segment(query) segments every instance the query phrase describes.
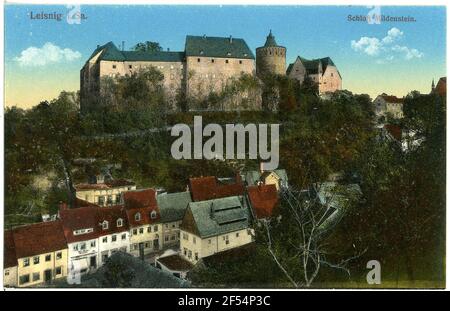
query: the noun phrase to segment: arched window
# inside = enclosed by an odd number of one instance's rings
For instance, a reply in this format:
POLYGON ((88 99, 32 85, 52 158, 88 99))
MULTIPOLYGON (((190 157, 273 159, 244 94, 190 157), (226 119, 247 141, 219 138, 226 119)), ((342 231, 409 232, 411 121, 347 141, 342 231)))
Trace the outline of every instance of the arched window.
POLYGON ((135 214, 135 221, 140 221, 141 219, 141 215, 139 212, 135 214))
POLYGON ((156 211, 152 211, 150 215, 151 219, 155 219, 157 216, 157 215, 156 211))
POLYGON ((102 229, 104 230, 108 229, 108 224, 109 226, 108 221, 104 220, 106 221, 103 221, 102 225, 102 229))

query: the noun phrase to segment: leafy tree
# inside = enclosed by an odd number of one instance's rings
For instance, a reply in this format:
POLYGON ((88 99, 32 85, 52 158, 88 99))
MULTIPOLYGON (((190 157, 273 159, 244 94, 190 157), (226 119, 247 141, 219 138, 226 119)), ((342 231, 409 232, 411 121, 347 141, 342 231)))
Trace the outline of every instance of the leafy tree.
POLYGON ((143 52, 154 52, 161 51, 162 49, 162 48, 158 42, 148 41, 144 41, 146 42, 141 42, 136 44, 133 48, 133 50, 143 52))

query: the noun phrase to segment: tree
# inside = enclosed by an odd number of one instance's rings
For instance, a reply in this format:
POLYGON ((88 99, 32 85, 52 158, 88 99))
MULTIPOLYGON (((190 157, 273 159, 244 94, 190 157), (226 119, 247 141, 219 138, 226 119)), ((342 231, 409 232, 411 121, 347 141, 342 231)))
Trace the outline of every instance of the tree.
POLYGON ((279 268, 294 287, 310 287, 323 266, 345 271, 349 275, 348 263, 362 254, 364 250, 357 252, 352 256, 334 263, 329 258, 333 256, 329 252, 325 238, 333 231, 347 211, 357 201, 358 196, 348 191, 336 190, 332 195, 327 197, 326 202, 320 202, 319 198, 310 191, 298 191, 291 188, 281 191, 281 198, 280 217, 273 219, 262 219, 258 236, 265 237, 268 251, 279 268))
POLYGON ((144 41, 146 42, 137 43, 133 48, 133 50, 143 52, 153 52, 162 51, 162 48, 158 42, 148 41, 144 41))

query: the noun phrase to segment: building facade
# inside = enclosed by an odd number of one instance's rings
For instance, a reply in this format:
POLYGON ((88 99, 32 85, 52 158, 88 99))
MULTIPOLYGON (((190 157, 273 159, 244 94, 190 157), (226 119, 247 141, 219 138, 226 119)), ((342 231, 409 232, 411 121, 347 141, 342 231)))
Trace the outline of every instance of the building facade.
POLYGON ((386 118, 388 116, 399 119, 399 118, 403 118, 403 105, 404 99, 392 95, 388 95, 384 93, 379 95, 375 98, 373 102, 375 113, 378 118, 382 117, 386 118))
POLYGON ((108 206, 120 204, 122 203, 122 193, 126 191, 136 190, 136 183, 122 179, 116 180, 104 181, 96 183, 91 183, 79 184, 75 185, 76 195, 77 198, 84 201, 101 206, 108 206))
POLYGON ((257 75, 262 78, 266 75, 285 75, 286 71, 286 48, 277 44, 275 38, 272 34, 271 30, 266 39, 264 46, 256 48, 256 65, 257 75))
POLYGON ((14 229, 7 234, 14 244, 14 248, 17 264, 17 270, 11 269, 12 267, 7 268, 8 272, 8 282, 10 286, 25 287, 51 283, 53 281, 67 276, 67 269, 68 247, 63 231, 61 221, 55 221, 45 222, 19 227, 14 229))
POLYGON ((197 263, 200 259, 229 249, 238 247, 252 242, 254 233, 250 226, 250 213, 242 196, 234 196, 223 198, 189 203, 180 230, 181 237, 180 244, 180 256, 193 264, 197 263))
POLYGON ((342 79, 341 75, 333 61, 328 57, 318 59, 310 60, 298 56, 294 63, 290 64, 286 72, 287 76, 292 79, 296 79, 302 85, 307 77, 314 83, 318 85, 319 94, 323 94, 336 91, 342 89, 342 79))

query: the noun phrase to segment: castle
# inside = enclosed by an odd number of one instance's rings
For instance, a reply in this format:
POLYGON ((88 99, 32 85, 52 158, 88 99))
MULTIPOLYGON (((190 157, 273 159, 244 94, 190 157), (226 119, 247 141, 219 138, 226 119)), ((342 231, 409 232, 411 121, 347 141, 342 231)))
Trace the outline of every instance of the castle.
MULTIPOLYGON (((290 64, 286 71, 286 48, 277 44, 271 30, 263 47, 256 48, 256 58, 244 39, 231 37, 186 36, 185 48, 183 52, 163 51, 144 52, 140 51, 126 51, 118 49, 112 42, 97 47, 80 71, 80 84, 81 110, 88 109, 99 95, 103 77, 116 77, 134 73, 144 68, 152 66, 159 70, 164 76, 163 84, 170 107, 174 111, 177 94, 181 91, 186 97, 196 98, 204 98, 213 92, 220 93, 232 79, 236 79, 243 74, 261 77, 268 74, 286 75, 303 83, 307 76, 318 85, 319 94, 336 91, 342 89, 342 78, 334 63, 329 57, 312 60, 307 60, 299 56, 294 63, 290 64)), ((260 109, 260 103, 252 108, 260 109)), ((231 109, 239 109, 238 106, 231 109)))

